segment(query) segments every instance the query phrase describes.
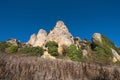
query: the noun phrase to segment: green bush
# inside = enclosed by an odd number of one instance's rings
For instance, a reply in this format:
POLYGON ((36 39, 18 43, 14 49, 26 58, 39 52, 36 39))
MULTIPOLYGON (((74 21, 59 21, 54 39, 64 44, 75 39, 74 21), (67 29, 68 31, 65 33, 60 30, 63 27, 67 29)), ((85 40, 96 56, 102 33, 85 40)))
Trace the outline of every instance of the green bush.
POLYGON ((21 48, 19 51, 19 53, 29 54, 34 55, 40 56, 43 55, 44 51, 45 50, 41 47, 27 47, 25 48, 21 48))
POLYGON ((0 52, 5 52, 6 48, 10 47, 11 44, 4 42, 0 42, 0 52))
POLYGON ((93 50, 94 50, 96 54, 93 55, 94 61, 98 63, 102 63, 100 64, 104 63, 108 63, 112 62, 112 59, 114 55, 112 53, 111 47, 112 48, 116 50, 117 50, 114 44, 114 43, 111 42, 108 38, 103 35, 101 35, 102 42, 96 41, 93 42, 94 46, 93 50))
POLYGON ((71 60, 76 61, 80 61, 84 62, 85 60, 82 54, 82 53, 81 49, 77 49, 77 47, 73 44, 69 46, 67 50, 67 56, 70 57, 71 60))
POLYGON ((58 49, 58 44, 57 43, 53 41, 50 41, 46 43, 45 47, 48 47, 48 53, 49 53, 53 56, 59 56, 58 49))
POLYGON ((58 44, 54 41, 50 41, 46 43, 45 46, 46 47, 54 47, 52 46, 57 47, 58 47, 58 44))
POLYGON ((110 49, 106 47, 100 48, 101 47, 97 47, 95 48, 96 54, 92 55, 94 57, 94 61, 97 63, 104 64, 110 64, 108 63, 112 62, 113 55, 112 54, 111 50, 110 49))
POLYGON ((6 49, 7 51, 5 52, 9 53, 13 53, 17 52, 18 48, 17 46, 12 45, 6 49))

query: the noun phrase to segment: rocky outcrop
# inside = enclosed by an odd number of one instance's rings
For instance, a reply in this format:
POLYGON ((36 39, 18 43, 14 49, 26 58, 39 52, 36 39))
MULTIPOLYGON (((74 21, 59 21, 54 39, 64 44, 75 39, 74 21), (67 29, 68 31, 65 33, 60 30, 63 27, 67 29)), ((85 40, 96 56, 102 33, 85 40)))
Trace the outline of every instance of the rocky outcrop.
POLYGON ((81 48, 80 42, 82 41, 79 37, 75 37, 74 40, 74 44, 79 48, 81 48))
POLYGON ((113 62, 120 61, 120 56, 117 51, 111 48, 112 52, 114 56, 113 62))
POLYGON ((47 36, 47 32, 45 30, 41 29, 40 29, 37 35, 37 38, 35 44, 33 45, 34 47, 39 46, 41 47, 44 46, 45 42, 46 43, 47 36))
POLYGON ((30 38, 30 40, 25 44, 29 44, 33 46, 33 44, 34 46, 37 39, 37 35, 36 34, 32 34, 30 38))
POLYGON ((7 43, 13 44, 15 46, 21 47, 21 44, 19 40, 12 38, 8 40, 7 43))
POLYGON ((41 58, 48 59, 56 59, 56 58, 52 56, 46 51, 45 51, 43 55, 42 54, 41 58))
POLYGON ((65 22, 59 21, 58 21, 55 26, 53 30, 52 29, 48 35, 47 40, 48 41, 54 41, 58 43, 59 48, 58 49, 59 53, 63 53, 61 52, 62 50, 62 45, 70 46, 70 45, 74 43, 73 38, 73 37, 68 30, 65 24, 63 23, 65 22), (60 50, 59 51, 59 49, 60 49, 60 50))
POLYGON ((94 41, 95 40, 101 42, 102 41, 101 36, 101 34, 99 33, 94 33, 92 37, 94 41))
POLYGON ((37 35, 35 34, 31 35, 30 40, 26 43, 32 45, 33 47, 37 47, 38 46, 43 47, 46 42, 47 36, 47 32, 45 30, 41 29, 40 29, 37 35))

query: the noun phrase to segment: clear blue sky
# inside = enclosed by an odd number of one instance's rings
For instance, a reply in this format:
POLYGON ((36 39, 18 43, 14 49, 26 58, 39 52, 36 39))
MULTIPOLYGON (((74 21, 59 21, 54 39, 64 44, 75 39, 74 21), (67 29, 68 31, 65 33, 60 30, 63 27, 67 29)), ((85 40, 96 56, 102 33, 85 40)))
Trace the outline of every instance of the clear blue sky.
POLYGON ((48 31, 52 28, 54 27, 55 23, 59 20, 63 20, 69 29, 69 30, 73 35, 74 36, 78 36, 82 39, 87 38, 90 40, 93 33, 97 32, 101 33, 105 35, 113 41, 118 46, 120 46, 120 0, 0 0, 0 41, 2 41, 6 40, 10 38, 16 38, 22 41, 22 42, 26 42, 29 38, 32 33, 37 33, 39 29, 43 28, 44 29, 48 31))

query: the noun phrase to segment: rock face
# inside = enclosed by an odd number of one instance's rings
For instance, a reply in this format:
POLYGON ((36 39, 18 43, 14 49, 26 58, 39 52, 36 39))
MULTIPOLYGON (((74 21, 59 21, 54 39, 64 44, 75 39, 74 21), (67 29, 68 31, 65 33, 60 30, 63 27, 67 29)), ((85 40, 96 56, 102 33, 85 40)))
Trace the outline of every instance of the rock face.
POLYGON ((44 55, 41 56, 41 58, 48 59, 56 59, 56 58, 52 56, 46 51, 45 50, 44 55))
POLYGON ((118 55, 117 51, 111 48, 112 52, 114 56, 113 62, 120 61, 120 55, 118 55))
POLYGON ((32 45, 32 47, 35 43, 37 38, 37 35, 36 34, 32 34, 29 41, 26 43, 32 45))
POLYGON ((33 45, 34 47, 38 46, 42 47, 40 46, 44 46, 45 43, 47 38, 47 32, 45 30, 41 29, 40 29, 37 35, 37 38, 35 44, 33 45))
POLYGON ((62 49, 61 47, 64 45, 68 46, 74 43, 73 38, 73 37, 68 30, 66 26, 62 21, 58 21, 56 24, 56 25, 52 31, 50 31, 50 33, 48 35, 47 41, 54 41, 58 43, 59 49, 58 47, 58 52, 61 53, 62 49))
POLYGON ((47 32, 45 30, 41 29, 40 29, 37 35, 35 34, 31 35, 30 40, 26 43, 32 45, 34 47, 40 46, 40 47, 44 46, 45 43, 47 38, 47 32))

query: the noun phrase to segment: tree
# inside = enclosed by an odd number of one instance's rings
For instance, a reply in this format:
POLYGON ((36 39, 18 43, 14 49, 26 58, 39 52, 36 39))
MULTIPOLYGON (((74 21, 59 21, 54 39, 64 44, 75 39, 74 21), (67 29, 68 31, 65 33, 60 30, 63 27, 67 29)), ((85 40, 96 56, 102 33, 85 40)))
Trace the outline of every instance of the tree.
POLYGON ((0 50, 1 52, 5 52, 6 48, 7 48, 11 45, 5 42, 0 42, 0 50))
POLYGON ((12 45, 6 49, 7 53, 13 53, 17 52, 18 48, 17 46, 12 45))

